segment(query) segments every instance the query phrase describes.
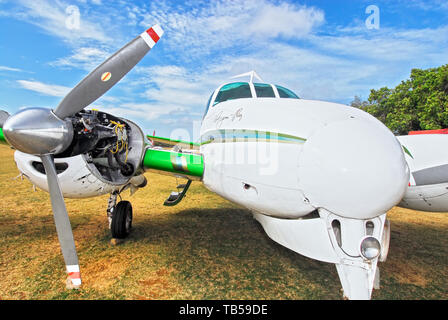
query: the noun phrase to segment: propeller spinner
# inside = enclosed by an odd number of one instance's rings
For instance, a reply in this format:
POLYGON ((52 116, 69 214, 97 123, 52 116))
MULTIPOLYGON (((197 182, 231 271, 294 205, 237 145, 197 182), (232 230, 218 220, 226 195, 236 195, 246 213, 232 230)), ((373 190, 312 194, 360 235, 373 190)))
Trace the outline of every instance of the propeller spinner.
POLYGON ((53 156, 61 153, 71 145, 73 138, 73 128, 70 119, 65 119, 82 110, 104 94, 120 80, 138 63, 163 35, 163 31, 159 25, 154 25, 124 46, 94 70, 66 95, 55 110, 40 108, 31 108, 23 110, 11 116, 2 118, 4 136, 10 145, 22 152, 40 156, 46 173, 56 228, 68 275, 67 288, 80 288, 81 280, 77 254, 69 218, 58 179, 53 156))

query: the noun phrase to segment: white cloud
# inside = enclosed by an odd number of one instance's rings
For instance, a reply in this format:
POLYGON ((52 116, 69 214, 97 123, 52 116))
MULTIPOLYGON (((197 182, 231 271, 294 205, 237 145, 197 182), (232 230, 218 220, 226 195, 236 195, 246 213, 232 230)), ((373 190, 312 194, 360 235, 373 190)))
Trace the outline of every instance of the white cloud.
POLYGON ((433 60, 437 56, 437 60, 446 61, 446 51, 442 48, 448 48, 448 26, 445 26, 433 29, 428 28, 422 29, 400 30, 388 28, 383 28, 374 33, 367 32, 363 29, 347 29, 341 34, 330 36, 314 36, 310 37, 311 42, 320 48, 337 55, 344 55, 348 57, 355 57, 367 60, 398 61, 416 61, 419 57, 426 56, 431 56, 433 60))
POLYGON ((430 1, 424 0, 402 0, 398 1, 398 3, 403 6, 416 8, 427 11, 438 10, 444 10, 448 9, 448 2, 445 0, 434 0, 430 1))
POLYGON ((67 87, 63 86, 48 84, 43 83, 38 81, 18 80, 17 79, 17 83, 22 87, 26 89, 46 95, 58 97, 62 97, 66 95, 66 94, 72 89, 67 87))
MULTIPOLYGON (((231 76, 255 69, 265 81, 287 86, 304 98, 349 103, 355 94, 367 98, 370 89, 382 86, 394 86, 407 77, 412 67, 425 68, 447 63, 446 56, 448 49, 448 26, 418 29, 403 29, 382 27, 374 32, 366 29, 362 19, 343 25, 327 25, 324 10, 283 1, 253 0, 242 1, 221 0, 212 2, 204 1, 180 5, 163 1, 157 1, 140 5, 122 2, 109 8, 109 21, 116 20, 117 30, 133 29, 136 24, 146 27, 159 22, 166 32, 156 52, 148 54, 157 60, 144 60, 113 91, 114 96, 101 98, 98 103, 104 105, 107 111, 144 124, 148 127, 148 123, 159 128, 170 126, 180 126, 201 118, 205 103, 211 93, 219 84, 230 80, 231 76)), ((58 59, 50 64, 60 67, 79 68, 90 71, 109 56, 113 49, 102 40, 104 35, 92 15, 101 13, 92 9, 82 19, 90 24, 94 31, 91 35, 81 32, 80 42, 69 42, 73 47, 72 54, 58 59)), ((51 14, 46 15, 30 1, 21 0, 25 5, 24 16, 54 35, 61 31, 54 30, 61 19, 58 14, 64 11, 64 2, 58 0, 51 14)), ((46 94, 63 96, 61 88, 67 88, 33 81, 20 86, 46 94)), ((114 39, 109 45, 119 45, 121 41, 114 39)), ((94 2, 88 0, 82 0, 86 6, 94 2)), ((42 0, 43 8, 50 3, 46 0, 42 0)), ((68 41, 65 33, 61 38, 68 41)), ((364 10, 359 13, 364 19, 364 10)))
POLYGON ((9 67, 5 66, 0 66, 0 71, 5 71, 18 72, 22 72, 23 70, 16 68, 9 67))
POLYGON ((66 23, 68 16, 66 9, 72 4, 61 1, 55 1, 41 0, 37 1, 31 0, 20 0, 18 1, 21 6, 17 11, 9 13, 11 15, 41 28, 48 33, 63 39, 65 41, 72 43, 79 43, 80 41, 93 40, 105 43, 110 40, 98 23, 94 23, 81 13, 79 29, 71 30, 67 28, 66 23))
POLYGON ((94 47, 82 47, 76 49, 72 56, 60 58, 55 61, 50 63, 50 65, 57 66, 78 68, 90 71, 92 70, 105 60, 111 55, 108 51, 94 47))
POLYGON ((143 121, 151 121, 159 119, 163 116, 172 115, 184 115, 186 110, 178 106, 161 105, 146 103, 125 103, 119 107, 107 107, 103 109, 108 112, 120 117, 139 120, 140 124, 143 121))
POLYGON ((238 1, 222 0, 211 2, 205 2, 203 6, 187 11, 180 11, 175 8, 165 4, 160 6, 159 2, 152 3, 149 11, 141 14, 143 20, 139 25, 146 26, 155 22, 160 23, 166 31, 165 43, 173 50, 182 50, 185 57, 196 57, 213 52, 223 51, 227 48, 245 47, 257 44, 261 46, 260 39, 263 45, 270 39, 280 36, 282 37, 298 39, 308 36, 315 28, 324 22, 324 12, 316 8, 283 3, 274 5, 266 0, 252 0, 238 1))
POLYGON ((315 8, 299 7, 286 3, 283 3, 277 6, 272 4, 265 4, 257 9, 256 16, 248 23, 246 31, 252 36, 259 37, 274 38, 280 36, 291 38, 300 38, 309 35, 314 28, 322 24, 325 20, 323 11, 315 8))
POLYGON ((273 41, 262 51, 254 48, 245 54, 234 55, 230 54, 221 54, 205 60, 203 64, 191 67, 186 63, 138 69, 138 73, 143 75, 137 85, 147 88, 144 97, 158 104, 177 105, 200 114, 204 110, 204 105, 212 91, 220 84, 231 80, 231 76, 255 69, 265 81, 282 85, 290 88, 304 98, 311 99, 326 100, 349 103, 356 94, 367 98, 370 89, 386 85, 394 86, 407 77, 412 67, 428 68, 427 64, 436 66, 447 62, 445 54, 448 49, 448 27, 435 29, 425 29, 404 31, 389 29, 375 35, 366 35, 361 31, 351 30, 351 34, 344 33, 332 36, 309 36, 307 41, 312 44, 303 48, 296 45, 273 41))
POLYGON ((104 96, 100 97, 98 101, 103 101, 111 103, 116 103, 120 102, 120 98, 112 96, 102 95, 104 96))

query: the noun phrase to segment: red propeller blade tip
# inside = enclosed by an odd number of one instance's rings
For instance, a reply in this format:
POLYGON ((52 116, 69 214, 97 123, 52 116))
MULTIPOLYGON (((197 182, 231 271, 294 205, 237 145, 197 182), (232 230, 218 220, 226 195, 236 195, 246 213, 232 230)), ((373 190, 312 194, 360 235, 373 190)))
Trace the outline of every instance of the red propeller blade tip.
POLYGON ((157 24, 148 29, 140 35, 143 39, 148 45, 151 48, 155 45, 162 36, 164 32, 162 28, 157 24))

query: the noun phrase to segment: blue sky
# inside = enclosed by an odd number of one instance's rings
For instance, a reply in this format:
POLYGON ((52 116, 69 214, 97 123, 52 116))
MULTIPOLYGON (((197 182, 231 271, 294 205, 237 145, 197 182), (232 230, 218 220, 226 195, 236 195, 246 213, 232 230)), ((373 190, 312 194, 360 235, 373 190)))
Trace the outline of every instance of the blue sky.
POLYGON ((408 77, 412 68, 427 68, 448 64, 448 1, 444 0, 320 1, 227 0, 211 1, 37 0, 0 0, 0 108, 13 113, 24 107, 56 107, 62 97, 86 75, 111 54, 153 24, 159 23, 165 31, 164 36, 149 54, 117 85, 91 106, 136 121, 147 134, 156 130, 156 135, 196 140, 206 101, 213 90, 234 75, 254 70, 266 81, 286 86, 304 98, 330 101, 349 104, 355 95, 367 98, 371 88, 392 87, 408 77), (379 10, 379 28, 367 28, 366 21, 370 15, 365 9, 374 4, 379 10), (73 10, 79 11, 79 25, 74 23, 73 10))

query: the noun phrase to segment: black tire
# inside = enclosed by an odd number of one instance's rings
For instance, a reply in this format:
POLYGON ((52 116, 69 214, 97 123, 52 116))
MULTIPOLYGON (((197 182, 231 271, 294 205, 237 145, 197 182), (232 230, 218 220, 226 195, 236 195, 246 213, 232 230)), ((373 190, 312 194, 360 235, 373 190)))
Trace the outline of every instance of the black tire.
POLYGON ((111 233, 113 238, 119 239, 123 239, 127 237, 130 233, 132 226, 132 217, 133 219, 132 210, 132 204, 128 201, 120 201, 114 208, 112 220, 111 225, 111 233))

